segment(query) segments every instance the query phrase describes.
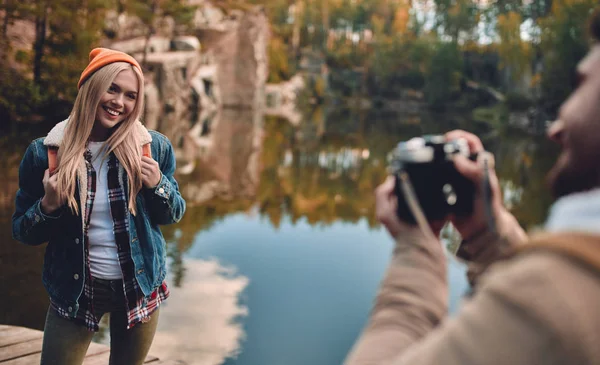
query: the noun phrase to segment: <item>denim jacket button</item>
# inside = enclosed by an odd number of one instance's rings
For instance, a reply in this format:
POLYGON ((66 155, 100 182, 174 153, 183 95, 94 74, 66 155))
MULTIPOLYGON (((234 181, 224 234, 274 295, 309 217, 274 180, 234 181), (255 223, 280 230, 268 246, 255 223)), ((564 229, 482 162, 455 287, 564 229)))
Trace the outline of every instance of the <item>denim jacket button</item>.
POLYGON ((162 187, 158 189, 158 191, 160 194, 164 194, 165 191, 164 188, 163 189, 162 187))
POLYGON ((78 274, 74 274, 73 278, 76 280, 80 279, 79 278, 79 275, 78 274))
POLYGON ((145 271, 143 269, 139 269, 138 271, 137 269, 137 274, 141 274, 145 271))
POLYGON ((39 215, 35 215, 35 218, 34 218, 36 222, 39 222, 40 220, 40 216, 39 215))

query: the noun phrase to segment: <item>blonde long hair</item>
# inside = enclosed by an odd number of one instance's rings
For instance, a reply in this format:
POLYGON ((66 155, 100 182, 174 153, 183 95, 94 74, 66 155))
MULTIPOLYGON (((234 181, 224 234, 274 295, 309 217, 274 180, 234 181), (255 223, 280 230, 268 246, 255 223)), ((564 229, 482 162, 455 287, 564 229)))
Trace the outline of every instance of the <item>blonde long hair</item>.
POLYGON ((128 117, 117 125, 106 142, 107 147, 106 154, 113 152, 125 170, 128 178, 129 195, 128 206, 130 212, 135 216, 136 212, 135 204, 136 196, 142 187, 141 164, 141 151, 139 135, 135 129, 136 123, 143 111, 144 89, 143 75, 137 68, 126 62, 114 62, 103 67, 97 71, 81 86, 68 120, 57 157, 58 163, 57 172, 58 182, 57 187, 61 200, 66 199, 69 207, 75 214, 79 214, 75 194, 78 167, 81 163, 86 149, 87 142, 95 122, 97 109, 101 99, 119 73, 125 70, 133 70, 138 80, 138 94, 134 108, 128 117))

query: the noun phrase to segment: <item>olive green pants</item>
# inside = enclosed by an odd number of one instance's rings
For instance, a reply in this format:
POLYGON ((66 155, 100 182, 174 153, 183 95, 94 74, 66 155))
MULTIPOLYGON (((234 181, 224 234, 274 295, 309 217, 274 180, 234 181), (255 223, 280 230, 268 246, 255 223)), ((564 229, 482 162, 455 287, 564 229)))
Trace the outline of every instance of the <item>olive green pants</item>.
MULTIPOLYGON (((125 300, 121 281, 111 281, 94 279, 94 309, 99 321, 105 313, 110 313, 109 327, 110 331, 110 356, 109 365, 134 365, 143 364, 152 343, 158 322, 159 312, 158 308, 151 316, 150 322, 138 323, 131 329, 127 330, 127 319, 125 309, 125 300)), ((50 307, 48 311, 44 331, 41 361, 41 365, 81 365, 83 361, 94 334, 85 327, 58 315, 56 311, 50 307)))

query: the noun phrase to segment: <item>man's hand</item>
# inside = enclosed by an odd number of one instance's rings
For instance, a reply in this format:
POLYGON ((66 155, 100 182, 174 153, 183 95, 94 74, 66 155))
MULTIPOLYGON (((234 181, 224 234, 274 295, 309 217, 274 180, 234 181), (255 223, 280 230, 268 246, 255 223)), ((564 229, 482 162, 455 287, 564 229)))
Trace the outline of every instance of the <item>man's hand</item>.
POLYGON ((451 217, 451 221, 463 238, 464 240, 468 240, 479 234, 484 232, 489 229, 488 221, 487 204, 483 189, 483 184, 486 172, 483 164, 487 162, 487 173, 491 192, 489 204, 498 230, 501 231, 503 225, 508 224, 515 225, 516 221, 503 205, 499 182, 494 168, 495 164, 493 155, 485 151, 481 140, 473 134, 460 130, 454 130, 445 135, 448 140, 453 140, 459 138, 465 139, 468 143, 471 153, 478 153, 478 158, 476 162, 470 160, 462 156, 457 156, 454 160, 456 169, 464 176, 473 182, 475 186, 475 195, 473 211, 472 215, 468 217, 451 217))
POLYGON ((41 201, 41 209, 44 214, 50 214, 57 210, 61 207, 66 203, 66 197, 61 198, 58 192, 57 186, 58 178, 56 174, 50 176, 49 169, 46 169, 44 174, 43 181, 42 180, 45 194, 41 201))
POLYGON ((143 185, 147 188, 153 188, 157 186, 161 178, 161 174, 160 169, 158 164, 155 160, 150 157, 146 156, 142 156, 141 170, 142 174, 142 179, 143 185))
MULTIPOLYGON (((397 198, 394 192, 395 182, 395 178, 392 176, 388 176, 384 183, 379 186, 376 190, 376 217, 386 228, 392 237, 396 238, 401 234, 409 230, 419 229, 419 227, 402 221, 398 218, 397 211, 397 198)), ((438 237, 441 230, 446 222, 445 220, 443 221, 430 222, 430 226, 434 235, 438 237)))

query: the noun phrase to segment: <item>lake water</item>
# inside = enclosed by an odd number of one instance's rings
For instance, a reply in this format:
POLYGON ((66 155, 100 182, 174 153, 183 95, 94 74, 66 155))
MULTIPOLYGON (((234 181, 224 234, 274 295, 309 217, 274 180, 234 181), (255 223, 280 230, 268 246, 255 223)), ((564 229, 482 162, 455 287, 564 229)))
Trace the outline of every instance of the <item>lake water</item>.
MULTIPOLYGON (((513 129, 492 130, 463 117, 443 115, 375 116, 336 110, 325 112, 318 110, 308 114, 301 126, 293 126, 284 120, 265 117, 246 111, 225 111, 196 127, 162 128, 177 149, 179 171, 177 177, 188 203, 186 215, 180 223, 163 228, 169 251, 169 281, 172 294, 161 310, 161 321, 150 353, 165 359, 180 359, 192 364, 280 365, 341 363, 365 323, 375 293, 390 256, 392 241, 375 220, 373 189, 385 179, 386 155, 397 142, 424 133, 438 133, 456 128, 468 129, 482 135, 487 148, 496 154, 498 170, 506 201, 523 226, 531 229, 544 221, 550 199, 544 188, 543 178, 556 153, 544 140, 513 129)), ((48 300, 40 281, 44 247, 27 247, 10 239, 14 194, 18 186, 18 163, 31 138, 45 135, 51 126, 40 124, 3 130, 0 138, 1 170, 4 178, 0 188, 0 263, 1 267, 0 290, 6 296, 0 303, 0 323, 43 329, 48 300)), ((456 310, 466 286, 461 265, 450 261, 451 311, 456 310)), ((94 341, 107 343, 108 332, 105 325, 94 341)))

